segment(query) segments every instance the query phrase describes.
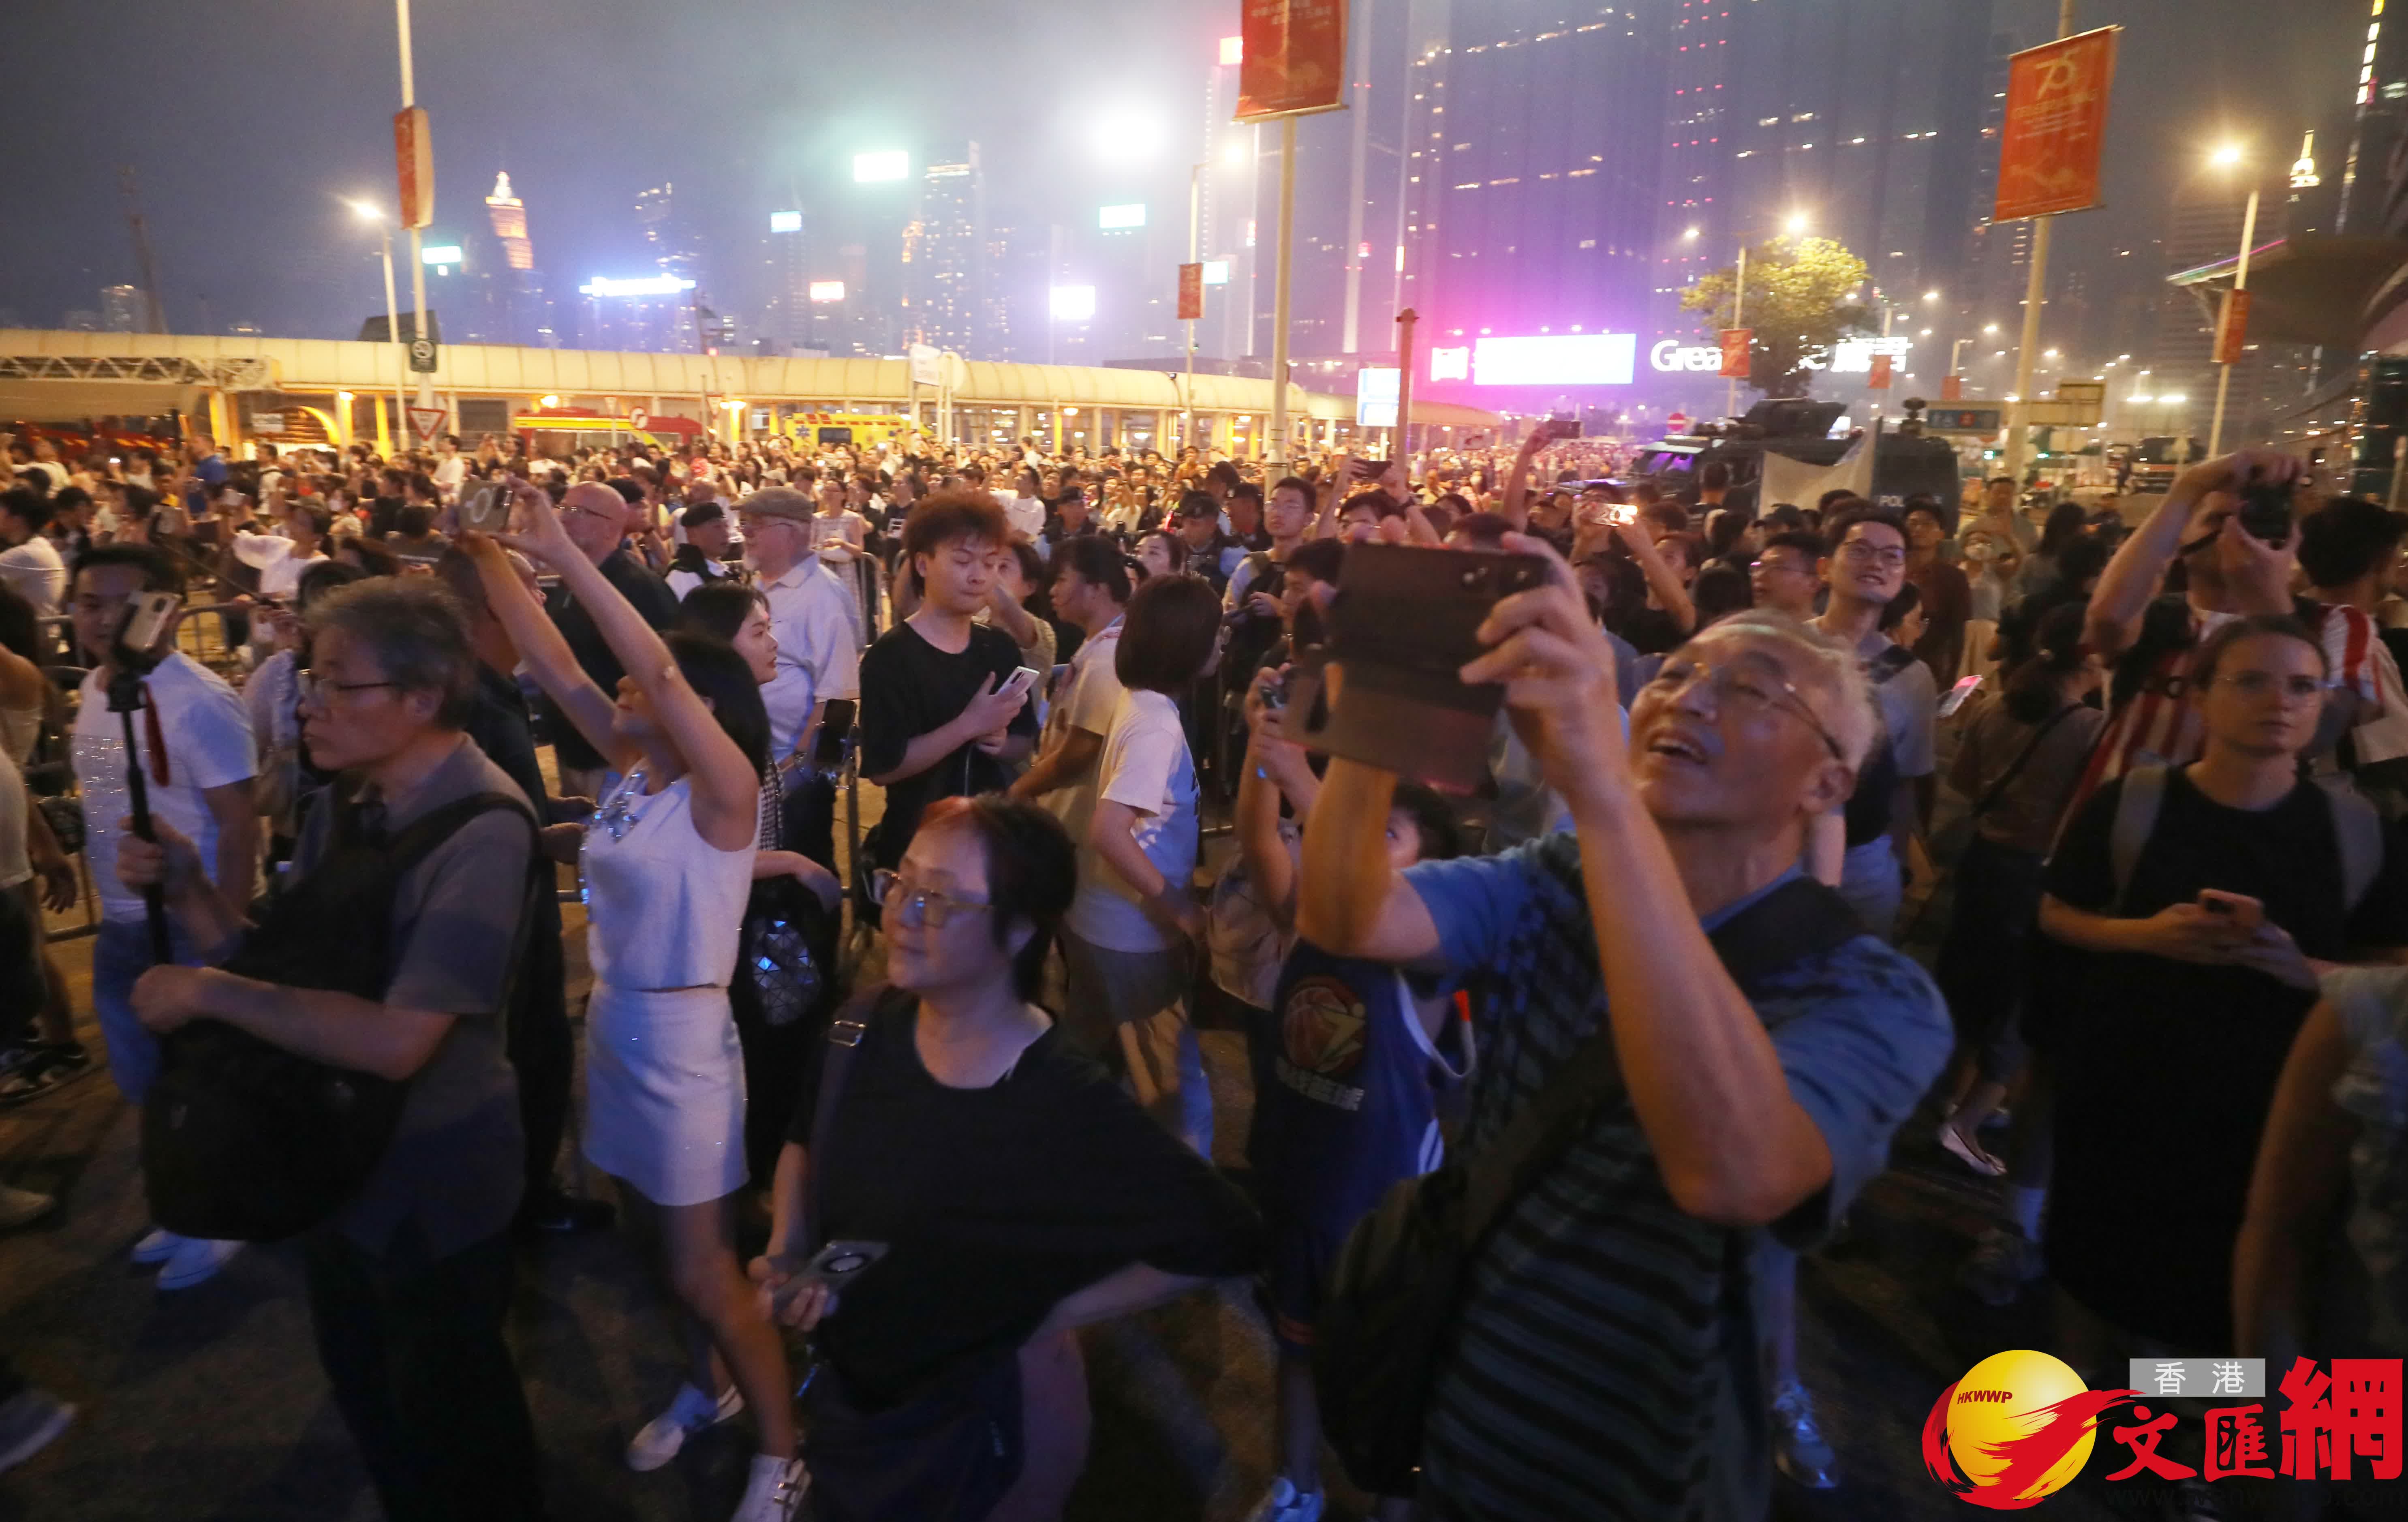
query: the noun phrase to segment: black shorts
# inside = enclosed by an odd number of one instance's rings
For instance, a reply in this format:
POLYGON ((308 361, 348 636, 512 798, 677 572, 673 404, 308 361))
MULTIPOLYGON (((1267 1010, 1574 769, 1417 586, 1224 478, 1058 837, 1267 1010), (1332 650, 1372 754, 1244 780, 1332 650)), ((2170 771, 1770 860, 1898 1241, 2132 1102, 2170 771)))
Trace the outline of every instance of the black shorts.
POLYGON ((0 889, 0 1043, 14 1042, 29 1032, 35 1012, 47 1001, 48 987, 40 960, 40 942, 32 897, 24 884, 0 889))

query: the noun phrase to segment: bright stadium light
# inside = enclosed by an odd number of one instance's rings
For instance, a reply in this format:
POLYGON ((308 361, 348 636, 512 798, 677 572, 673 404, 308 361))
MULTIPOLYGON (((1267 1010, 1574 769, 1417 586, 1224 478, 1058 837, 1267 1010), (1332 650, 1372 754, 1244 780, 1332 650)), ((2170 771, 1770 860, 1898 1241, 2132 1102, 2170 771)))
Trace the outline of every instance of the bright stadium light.
POLYGON ((463 249, 456 245, 423 246, 421 255, 423 264, 429 266, 447 266, 464 263, 463 249))
POLYGON ((897 149, 855 153, 853 162, 853 177, 856 184, 901 180, 909 176, 909 159, 907 151, 897 149))
POLYGON ((1124 107, 1107 109, 1096 122, 1091 140, 1097 156, 1110 163, 1122 164, 1149 162, 1159 156, 1163 136, 1161 120, 1153 111, 1124 107))
POLYGON ((1096 309, 1096 289, 1091 285, 1053 286, 1050 295, 1050 311, 1053 318, 1065 321, 1085 321, 1093 318, 1096 309))

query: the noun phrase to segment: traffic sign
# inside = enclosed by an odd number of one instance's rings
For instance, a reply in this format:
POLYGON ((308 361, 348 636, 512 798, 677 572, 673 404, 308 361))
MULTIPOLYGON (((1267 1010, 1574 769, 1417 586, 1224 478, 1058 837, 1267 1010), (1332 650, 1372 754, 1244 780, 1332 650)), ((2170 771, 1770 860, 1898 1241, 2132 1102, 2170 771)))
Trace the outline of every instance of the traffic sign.
POLYGON ((1997 434, 2002 424, 2002 409, 1996 405, 1928 408, 1924 411, 1923 424, 1927 432, 1965 433, 1987 436, 1997 434))
POLYGON ((648 411, 641 408, 633 408, 628 414, 628 424, 633 430, 641 431, 647 429, 650 420, 648 411))
POLYGON ((1667 416, 1666 424, 1669 434, 1679 435, 1685 431, 1690 422, 1686 414, 1676 411, 1667 416))
POLYGON ((426 337, 416 337, 411 340, 408 347, 410 371, 421 373, 434 373, 437 368, 436 341, 426 337))
POLYGON ((407 409, 411 426, 422 441, 432 440, 444 427, 448 419, 448 409, 439 407, 430 408, 411 407, 407 409))

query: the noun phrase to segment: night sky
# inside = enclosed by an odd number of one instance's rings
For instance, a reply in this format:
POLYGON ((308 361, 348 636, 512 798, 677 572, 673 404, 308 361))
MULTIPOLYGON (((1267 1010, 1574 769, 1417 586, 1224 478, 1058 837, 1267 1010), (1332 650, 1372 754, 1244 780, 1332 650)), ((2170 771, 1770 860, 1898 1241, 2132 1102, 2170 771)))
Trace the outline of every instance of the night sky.
MULTIPOLYGON (((1235 0, 1049 0, 1034 6, 889 0, 854 6, 666 5, 627 0, 423 0, 414 7, 418 95, 434 119, 439 233, 467 233, 500 166, 527 203, 537 255, 557 295, 591 275, 639 273, 647 267, 631 208, 638 191, 667 179, 705 236, 706 282, 721 308, 750 317, 767 212, 799 201, 815 215, 842 210, 853 151, 905 145, 916 170, 929 149, 970 136, 981 141, 992 201, 1070 221, 1105 198, 1177 204, 1201 131, 1201 83, 1215 37, 1238 29, 1235 0), (1152 151, 1125 129, 1118 163, 1096 141, 1108 119, 1152 131, 1152 151)), ((272 333, 344 337, 382 302, 373 237, 343 207, 347 195, 393 204, 390 116, 399 104, 394 14, 384 0, 17 0, 8 7, 11 69, 0 97, 0 141, 9 145, 6 218, 0 218, 0 317, 48 327, 67 309, 97 309, 99 286, 136 280, 116 169, 137 169, 172 330, 193 333, 256 321, 272 333)), ((2350 92, 2366 25, 2367 0, 2087 0, 2076 23, 2125 25, 2104 209, 2059 219, 2060 256, 2088 265, 2128 246, 2149 259, 2173 175, 2193 172, 2203 144, 2229 132, 2254 139, 2266 158, 2287 165, 2304 126, 2318 126, 2320 167, 2337 180, 2350 92)), ((2054 27, 2054 0, 1998 0, 1998 24, 2037 41, 2054 27)))

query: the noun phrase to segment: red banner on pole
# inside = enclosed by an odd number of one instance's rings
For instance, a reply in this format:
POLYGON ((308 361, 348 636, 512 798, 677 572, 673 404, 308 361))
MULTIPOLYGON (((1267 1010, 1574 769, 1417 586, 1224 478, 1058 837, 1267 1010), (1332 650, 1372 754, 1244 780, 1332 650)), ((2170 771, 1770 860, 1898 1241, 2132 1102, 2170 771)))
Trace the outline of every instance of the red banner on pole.
POLYGON ((2015 53, 2012 58, 1993 223, 2082 209, 2100 205, 2100 169, 2119 28, 2108 26, 2015 53))
POLYGON ((2214 364, 2231 365, 2240 362, 2244 352, 2251 293, 2244 291, 2229 291, 2224 294, 2215 332, 2213 357, 2214 364))
POLYGON ((1962 400, 1962 381, 1959 376, 1952 374, 1942 378, 1941 400, 1953 402, 1962 400))
POLYGON ((1204 316, 1203 266, 1201 263, 1186 263, 1179 266, 1178 294, 1178 321, 1196 321, 1204 316))
POLYGON ((395 114, 394 123, 398 181, 399 224, 404 229, 427 227, 433 222, 434 180, 427 114, 423 108, 410 107, 395 114))
POLYGON ((1893 356, 1886 353, 1871 355, 1869 379, 1867 384, 1869 389, 1892 389, 1893 356))
POLYGON ((1340 109, 1343 107, 1345 42, 1348 6, 1341 0, 1243 0, 1239 85, 1235 120, 1244 122, 1340 109))
POLYGON ((1721 359, 1718 374, 1720 378, 1749 379, 1751 372, 1752 328, 1737 327, 1718 331, 1721 359))

